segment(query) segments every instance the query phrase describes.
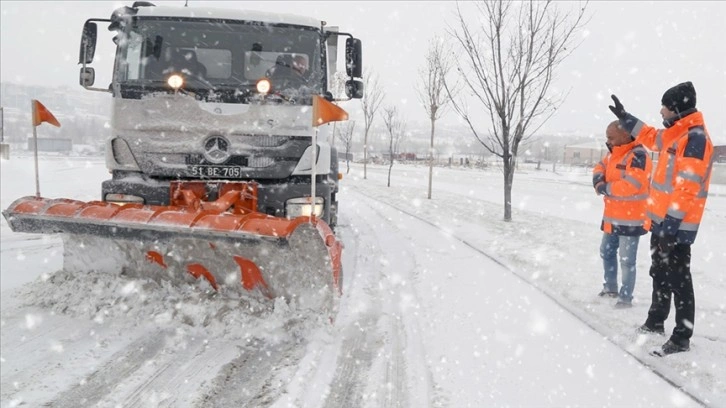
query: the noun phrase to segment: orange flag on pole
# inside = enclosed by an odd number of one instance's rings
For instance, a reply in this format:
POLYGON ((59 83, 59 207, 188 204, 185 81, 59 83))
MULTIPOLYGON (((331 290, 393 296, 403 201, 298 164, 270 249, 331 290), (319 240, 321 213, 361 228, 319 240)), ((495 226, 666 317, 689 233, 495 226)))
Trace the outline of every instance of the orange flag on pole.
POLYGON ((46 122, 54 126, 59 127, 61 126, 59 122, 55 117, 42 103, 37 100, 32 100, 32 104, 33 126, 39 126, 42 122, 46 122))
POLYGON ((344 110, 336 105, 317 95, 313 95, 313 119, 312 126, 315 127, 329 122, 338 121, 343 121, 348 119, 348 113, 344 110))

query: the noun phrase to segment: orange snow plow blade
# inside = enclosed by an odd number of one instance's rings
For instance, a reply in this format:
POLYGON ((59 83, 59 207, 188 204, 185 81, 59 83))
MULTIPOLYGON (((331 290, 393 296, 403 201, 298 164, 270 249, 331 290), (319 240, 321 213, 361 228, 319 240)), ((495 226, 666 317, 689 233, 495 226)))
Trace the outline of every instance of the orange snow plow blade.
POLYGON ((82 270, 106 271, 133 276, 191 282, 204 279, 216 291, 228 294, 264 298, 284 297, 297 302, 300 307, 317 310, 332 309, 335 295, 340 293, 342 245, 325 222, 314 217, 300 217, 290 220, 257 213, 256 185, 249 183, 229 183, 221 190, 217 201, 204 201, 200 183, 172 183, 172 197, 170 206, 155 206, 136 204, 116 204, 102 201, 86 202, 72 200, 26 197, 16 200, 3 213, 13 231, 33 233, 62 233, 64 245, 64 269, 71 271, 82 270))

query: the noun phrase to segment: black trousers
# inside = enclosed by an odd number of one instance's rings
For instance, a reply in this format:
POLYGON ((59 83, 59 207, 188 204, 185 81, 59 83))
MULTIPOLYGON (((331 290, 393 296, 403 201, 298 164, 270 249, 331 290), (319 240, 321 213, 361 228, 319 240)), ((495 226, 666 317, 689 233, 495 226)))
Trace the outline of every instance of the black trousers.
POLYGON ((673 331, 674 340, 681 340, 686 341, 690 339, 693 333, 695 310, 695 299, 690 268, 691 258, 691 244, 676 244, 673 250, 665 256, 658 247, 658 240, 656 234, 652 234, 650 243, 652 264, 649 273, 652 278, 652 302, 648 312, 646 324, 651 327, 662 327, 669 314, 672 298, 675 306, 676 325, 673 331))

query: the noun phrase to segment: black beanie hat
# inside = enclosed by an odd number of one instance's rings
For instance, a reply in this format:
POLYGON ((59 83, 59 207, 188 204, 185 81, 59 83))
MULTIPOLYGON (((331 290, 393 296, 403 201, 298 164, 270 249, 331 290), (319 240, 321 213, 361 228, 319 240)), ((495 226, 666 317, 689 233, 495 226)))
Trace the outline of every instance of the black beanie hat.
POLYGON ((661 101, 663 106, 674 112, 679 113, 683 112, 689 109, 695 108, 696 104, 696 93, 695 89, 690 81, 681 83, 669 89, 664 93, 661 101))

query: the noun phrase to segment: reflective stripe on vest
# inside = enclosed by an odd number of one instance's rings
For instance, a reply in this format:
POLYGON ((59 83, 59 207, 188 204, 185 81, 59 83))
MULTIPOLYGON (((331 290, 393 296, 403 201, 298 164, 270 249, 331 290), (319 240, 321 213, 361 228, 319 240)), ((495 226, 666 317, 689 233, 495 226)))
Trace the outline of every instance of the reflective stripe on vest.
POLYGON ((659 216, 656 214, 650 211, 647 211, 647 215, 654 223, 659 224, 663 222, 664 218, 659 216))
POLYGON ((678 177, 680 177, 687 180, 693 181, 700 184, 703 184, 703 179, 699 176, 697 174, 690 172, 682 171, 678 173, 678 177))
POLYGON ((604 221, 611 224, 615 226, 623 226, 638 227, 643 225, 643 220, 625 220, 609 217, 603 217, 603 221, 604 221))
POLYGON ((642 194, 633 196, 623 197, 608 196, 608 199, 612 201, 620 201, 624 202, 629 201, 634 201, 645 200, 650 196, 646 193, 642 194))
MULTIPOLYGON (((665 193, 669 195, 674 191, 673 186, 673 175, 675 170, 676 160, 676 155, 678 144, 678 139, 672 145, 666 152, 671 154, 666 154, 667 158, 665 178, 663 185, 655 180, 651 183, 651 187, 657 190, 665 193)), ((659 160, 663 160, 664 156, 663 151, 659 156, 659 160)))
POLYGON ((658 151, 661 151, 663 146, 663 143, 662 136, 665 130, 661 129, 657 131, 655 141, 658 151))

